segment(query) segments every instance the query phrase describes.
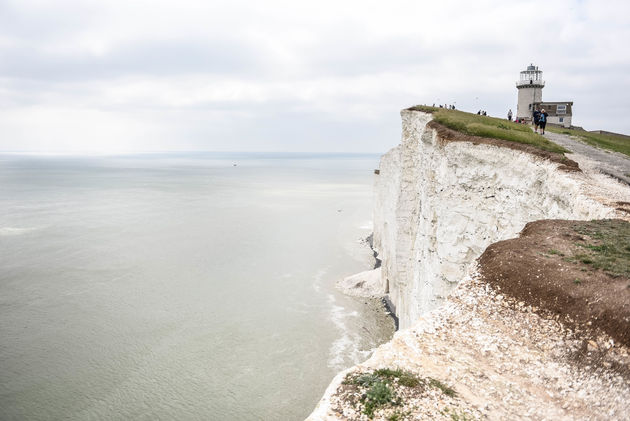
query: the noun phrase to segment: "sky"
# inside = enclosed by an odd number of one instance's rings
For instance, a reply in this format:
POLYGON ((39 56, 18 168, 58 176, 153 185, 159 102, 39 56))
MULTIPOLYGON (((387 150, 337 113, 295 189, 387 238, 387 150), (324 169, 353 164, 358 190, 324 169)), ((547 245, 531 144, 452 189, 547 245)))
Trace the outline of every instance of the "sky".
POLYGON ((517 89, 514 82, 531 62, 543 71, 545 101, 573 101, 573 123, 589 130, 601 129, 630 134, 630 1, 422 1, 364 1, 118 0, 0 0, 0 151, 36 153, 118 153, 192 151, 384 152, 400 142, 400 110, 416 104, 448 103, 466 111, 487 110, 489 115, 505 117, 509 108, 516 112, 517 89))

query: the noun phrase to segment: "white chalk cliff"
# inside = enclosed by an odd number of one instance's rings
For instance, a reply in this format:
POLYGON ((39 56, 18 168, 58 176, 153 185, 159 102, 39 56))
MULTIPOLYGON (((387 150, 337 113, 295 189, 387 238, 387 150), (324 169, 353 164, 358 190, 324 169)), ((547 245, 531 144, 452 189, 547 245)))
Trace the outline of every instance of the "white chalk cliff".
POLYGON ((469 265, 492 243, 516 236, 527 222, 542 219, 590 219, 611 217, 614 211, 581 193, 581 183, 574 175, 558 169, 558 164, 522 151, 491 145, 443 141, 435 130, 426 127, 432 115, 416 111, 402 110, 403 131, 401 144, 382 157, 375 184, 374 247, 382 261, 382 289, 388 293, 402 328, 410 327, 421 314, 437 307, 450 290, 462 279, 469 265))
MULTIPOLYGON (((400 322, 400 330, 391 342, 382 346, 371 359, 358 367, 362 368, 393 365, 431 371, 427 361, 439 359, 431 349, 422 349, 422 335, 436 338, 435 321, 449 318, 440 314, 440 308, 450 308, 450 314, 466 314, 448 295, 471 272, 476 260, 491 243, 517 236, 527 222, 543 219, 594 219, 618 217, 613 204, 615 200, 628 200, 628 189, 618 188, 624 197, 610 197, 597 189, 596 175, 560 170, 561 164, 521 150, 470 141, 451 141, 443 138, 437 129, 428 124, 433 116, 419 111, 402 110, 402 142, 382 157, 375 183, 374 233, 373 246, 382 262, 380 273, 380 293, 388 295, 400 322)), ((333 396, 344 375, 340 372, 309 419, 346 419, 331 409, 333 396)), ((457 374, 443 372, 441 377, 457 384, 457 374)), ((432 376, 438 376, 440 363, 436 362, 432 376)), ((449 349, 450 358, 456 358, 458 349, 449 349)), ((375 281, 370 281, 372 294, 375 281)), ((461 290, 457 296, 462 300, 461 290)), ((466 390, 462 382, 459 387, 466 390)))

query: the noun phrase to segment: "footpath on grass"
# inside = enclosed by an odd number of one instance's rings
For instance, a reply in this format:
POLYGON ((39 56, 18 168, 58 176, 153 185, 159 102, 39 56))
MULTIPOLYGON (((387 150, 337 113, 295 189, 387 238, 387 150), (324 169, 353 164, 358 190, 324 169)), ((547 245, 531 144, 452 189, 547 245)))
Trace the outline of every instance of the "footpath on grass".
POLYGON ((548 132, 544 136, 551 141, 571 151, 570 159, 577 161, 581 169, 591 168, 616 179, 626 184, 630 185, 630 157, 620 153, 598 148, 587 144, 568 135, 548 132))

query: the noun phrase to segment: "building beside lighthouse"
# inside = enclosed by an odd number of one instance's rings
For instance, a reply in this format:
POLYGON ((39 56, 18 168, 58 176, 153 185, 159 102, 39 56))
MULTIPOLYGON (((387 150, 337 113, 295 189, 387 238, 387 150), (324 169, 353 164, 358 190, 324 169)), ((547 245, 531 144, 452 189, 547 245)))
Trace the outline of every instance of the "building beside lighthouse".
POLYGON ((542 77, 542 71, 531 63, 526 69, 520 72, 520 77, 516 84, 518 92, 518 97, 516 118, 527 121, 532 121, 533 112, 536 108, 545 110, 548 114, 548 123, 569 127, 571 126, 573 101, 551 102, 544 102, 542 99, 542 90, 545 86, 545 82, 542 77))

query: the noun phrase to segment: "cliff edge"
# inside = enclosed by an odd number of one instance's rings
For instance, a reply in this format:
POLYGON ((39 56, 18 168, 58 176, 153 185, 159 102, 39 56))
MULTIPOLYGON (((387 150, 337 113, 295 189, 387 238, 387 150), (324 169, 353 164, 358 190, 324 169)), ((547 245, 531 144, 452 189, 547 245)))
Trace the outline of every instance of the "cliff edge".
MULTIPOLYGON (((516 237, 528 222, 545 219, 582 220, 629 217, 619 204, 630 202, 630 189, 596 173, 578 171, 563 158, 534 152, 529 148, 453 133, 432 121, 431 114, 413 110, 402 110, 403 132, 401 144, 383 156, 375 183, 374 247, 383 263, 380 272, 380 291, 388 296, 402 328, 390 342, 378 348, 369 360, 336 376, 309 420, 335 419, 625 419, 630 414, 627 341, 623 339, 630 326, 629 318, 615 316, 627 312, 630 291, 626 275, 614 272, 610 279, 620 279, 615 293, 608 296, 609 309, 565 318, 568 307, 554 307, 559 297, 578 309, 598 299, 581 290, 545 298, 535 292, 549 289, 538 280, 558 279, 571 264, 578 271, 598 273, 606 270, 571 256, 540 241, 525 247, 545 261, 539 262, 530 254, 516 264, 520 244, 476 262, 490 244, 516 237), (613 328, 594 323, 606 314, 616 320, 613 328), (508 288, 527 279, 531 282, 526 288, 508 288), (589 328, 587 336, 580 328, 589 328)), ((589 276, 576 277, 573 272, 556 286, 558 291, 569 286, 593 285, 589 276)), ((539 238, 553 237, 553 225, 543 226, 539 238)), ((590 242, 584 248, 603 251, 602 244, 590 242)), ((371 282, 372 292, 378 280, 371 282)))

